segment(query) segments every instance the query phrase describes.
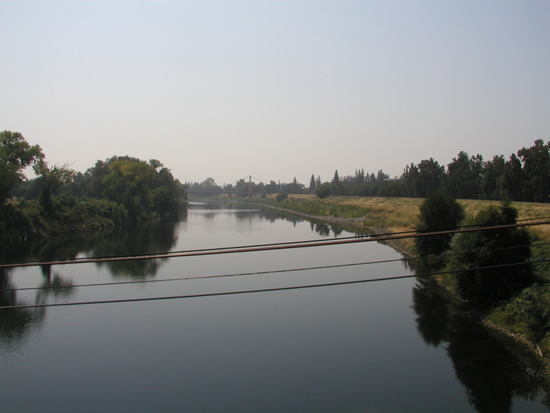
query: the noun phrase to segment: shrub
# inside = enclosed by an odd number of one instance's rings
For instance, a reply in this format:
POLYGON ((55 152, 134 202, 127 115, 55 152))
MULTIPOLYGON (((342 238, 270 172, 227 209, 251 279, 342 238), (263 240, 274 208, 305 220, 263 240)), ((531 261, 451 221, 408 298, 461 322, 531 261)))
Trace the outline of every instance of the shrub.
MULTIPOLYGON (((482 307, 489 307, 509 298, 518 293, 535 281, 531 265, 527 264, 530 258, 530 236, 525 229, 512 227, 469 232, 458 234, 454 239, 452 245, 453 255, 450 261, 451 269, 464 270, 456 275, 456 284, 458 292, 462 297, 482 307), (514 264, 509 267, 505 264, 514 264)), ((493 206, 481 211, 473 221, 473 225, 492 226, 516 223, 517 211, 508 204, 502 204, 498 209, 493 206)))

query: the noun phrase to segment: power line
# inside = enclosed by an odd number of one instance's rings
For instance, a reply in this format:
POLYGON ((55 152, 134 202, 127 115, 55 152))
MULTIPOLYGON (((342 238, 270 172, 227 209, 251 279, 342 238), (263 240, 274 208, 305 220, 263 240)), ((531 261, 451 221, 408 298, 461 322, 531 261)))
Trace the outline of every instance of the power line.
POLYGON ((282 287, 248 290, 229 291, 171 296, 121 299, 58 303, 5 306, 0 306, 0 310, 8 310, 38 308, 88 305, 106 304, 136 302, 153 301, 161 301, 190 298, 200 298, 221 296, 238 295, 257 293, 273 292, 338 286, 397 280, 419 277, 429 277, 439 275, 469 272, 474 271, 500 268, 523 265, 527 265, 543 263, 549 263, 550 259, 547 260, 502 264, 472 268, 467 269, 443 271, 425 273, 386 277, 325 283, 282 287))
POLYGON ((484 227, 464 228, 451 230, 424 232, 412 232, 408 231, 395 235, 373 235, 367 238, 361 237, 348 237, 344 239, 330 240, 317 240, 301 242, 292 242, 268 244, 260 244, 248 246, 227 247, 198 250, 190 250, 178 252, 171 252, 154 255, 125 256, 106 258, 87 258, 75 260, 64 260, 37 262, 6 264, 0 265, 0 268, 7 268, 37 266, 48 265, 59 265, 108 262, 185 257, 240 253, 247 252, 255 252, 287 249, 306 248, 320 246, 338 245, 378 241, 385 241, 459 233, 479 231, 484 231, 540 225, 550 224, 550 221, 543 221, 520 224, 515 224, 495 225, 484 227))
MULTIPOLYGON (((256 244, 245 245, 225 247, 215 247, 209 248, 169 251, 122 255, 113 255, 86 257, 81 257, 72 259, 60 260, 55 261, 69 264, 76 263, 87 260, 95 260, 99 261, 120 258, 128 259, 135 258, 145 259, 148 257, 155 258, 168 256, 173 254, 188 253, 193 253, 223 251, 234 249, 245 249, 259 247, 279 246, 288 245, 308 243, 325 242, 327 241, 324 239, 316 239, 312 240, 290 241, 276 243, 256 244)), ((5 264, 0 264, 0 268, 19 267, 29 266, 52 265, 51 262, 43 261, 26 261, 24 262, 5 264)), ((341 240, 363 238, 370 237, 371 235, 359 235, 337 238, 341 240)), ((405 233, 411 233, 415 231, 409 231, 405 233)))
POLYGON ((373 264, 387 263, 410 260, 406 258, 393 259, 376 261, 350 263, 308 267, 292 268, 273 270, 224 274, 184 277, 167 278, 163 279, 126 281, 116 282, 83 284, 45 287, 30 287, 7 289, 0 290, 3 292, 28 291, 37 290, 51 290, 73 288, 102 286, 121 285, 154 283, 180 281, 227 278, 243 276, 262 275, 281 273, 311 271, 315 270, 341 268, 346 267, 359 266, 373 264))
MULTIPOLYGON (((433 255, 425 257, 407 257, 394 259, 349 263, 307 267, 291 268, 275 270, 270 270, 247 272, 198 276, 163 278, 165 279, 140 280, 84 284, 70 285, 65 285, 42 287, 27 287, 6 289, 0 290, 4 292, 30 291, 41 290, 54 290, 74 288, 109 286, 120 285, 143 284, 181 281, 210 279, 273 274, 279 273, 298 272, 349 267, 396 262, 403 261, 401 262, 415 261, 421 258, 438 257, 448 258, 448 257, 468 254, 466 253, 447 253, 449 254, 433 255)), ((491 252, 529 247, 529 245, 524 245, 496 248, 490 250, 491 252)), ((538 247, 550 245, 550 242, 534 243, 530 247, 538 247)), ((539 263, 534 261, 531 263, 539 263)))
MULTIPOLYGON (((104 260, 115 259, 147 259, 147 257, 156 258, 165 258, 171 254, 175 254, 197 252, 222 251, 232 249, 245 249, 259 247, 300 244, 326 242, 326 239, 314 239, 310 240, 290 241, 275 243, 242 245, 238 246, 205 248, 201 249, 180 250, 121 255, 108 255, 54 260, 56 261, 25 261, 17 263, 12 263, 0 264, 0 268, 6 268, 47 265, 54 265, 51 263, 62 263, 70 264, 77 263, 81 261, 96 260, 100 262, 104 260)), ((455 230, 448 228, 436 228, 431 230, 412 230, 396 232, 365 234, 356 234, 352 236, 342 237, 336 239, 341 240, 375 238, 380 241, 380 237, 404 235, 409 234, 413 235, 420 234, 426 234, 428 235, 432 233, 455 230)), ((488 227, 488 224, 470 224, 457 226, 456 229, 477 228, 481 230, 484 227, 488 227)), ((520 219, 516 221, 530 221, 542 219, 550 219, 550 216, 546 217, 520 219)), ((550 221, 533 224, 526 224, 525 226, 534 225, 543 225, 550 222, 550 221)), ((254 205, 267 206, 262 204, 256 204, 254 205)), ((517 226, 524 226, 524 225, 517 224, 517 226)))

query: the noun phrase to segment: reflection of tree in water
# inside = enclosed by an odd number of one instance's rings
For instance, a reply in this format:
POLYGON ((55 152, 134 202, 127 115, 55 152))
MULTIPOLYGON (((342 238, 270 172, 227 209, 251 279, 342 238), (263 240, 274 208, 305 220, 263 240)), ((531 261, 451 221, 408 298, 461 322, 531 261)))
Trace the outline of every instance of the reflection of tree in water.
POLYGON ((417 328, 425 342, 430 345, 437 346, 441 344, 447 338, 447 328, 449 316, 449 311, 447 305, 447 301, 437 290, 437 286, 431 284, 427 281, 419 280, 413 289, 413 306, 417 315, 417 328))
POLYGON ((331 224, 330 227, 333 233, 335 238, 337 238, 343 231, 342 227, 338 225, 334 224, 331 224))
POLYGON ((41 265, 42 283, 37 291, 35 300, 35 304, 39 305, 47 303, 50 297, 58 298, 59 297, 69 297, 73 292, 73 283, 64 279, 60 274, 54 272, 52 278, 52 272, 51 265, 41 265))
POLYGON ((260 219, 265 220, 271 223, 276 222, 274 221, 280 220, 287 221, 293 223, 294 225, 299 222, 302 222, 304 219, 296 215, 283 211, 275 211, 271 209, 267 208, 262 208, 260 216, 259 215, 260 219))
MULTIPOLYGON (((95 245, 92 254, 99 257, 108 256, 137 255, 157 253, 161 253, 170 251, 177 241, 177 236, 175 232, 177 221, 165 219, 157 221, 145 223, 133 228, 129 228, 124 231, 113 232, 95 245)), ((155 276, 163 262, 168 259, 165 258, 161 259, 153 259, 122 261, 99 263, 96 265, 100 266, 105 265, 113 276, 117 276, 137 278, 143 278, 155 276)))
POLYGON ((330 229, 329 225, 320 223, 317 223, 315 226, 315 232, 317 232, 320 236, 325 237, 329 237, 330 235, 330 229))
MULTIPOLYGON (((0 310, 0 344, 6 345, 9 348, 14 347, 22 341, 27 336, 34 326, 38 325, 43 321, 45 311, 42 307, 37 309, 24 309, 0 310)), ((5 269, 0 268, 0 306, 15 306, 27 303, 19 301, 17 295, 17 291, 11 291, 14 287, 11 281, 9 271, 5 269)))
MULTIPOLYGON (((48 303, 50 297, 60 297, 72 294, 72 283, 65 280, 58 274, 54 273, 52 277, 50 264, 41 267, 43 278, 42 282, 37 291, 33 302, 29 302, 18 299, 16 288, 11 281, 9 270, 0 268, 0 306, 14 306, 32 304, 39 305, 48 303)), ((14 346, 21 342, 28 335, 32 328, 37 326, 43 321, 45 314, 45 308, 23 308, 21 309, 8 309, 0 310, 0 342, 10 347, 14 346)))
MULTIPOLYGON (((243 221, 253 218, 261 220, 265 220, 272 223, 278 220, 281 220, 292 223, 295 227, 299 222, 307 221, 304 217, 284 211, 278 210, 272 210, 268 208, 263 208, 260 210, 235 210, 233 204, 208 204, 208 209, 224 209, 226 208, 232 211, 238 221, 243 221)), ((343 232, 343 228, 339 225, 334 223, 330 224, 314 220, 307 219, 310 223, 311 229, 323 237, 328 237, 332 235, 336 238, 343 232)), ((216 214, 216 212, 202 214, 207 218, 213 218, 216 214)))
POLYGON ((467 389, 470 402, 479 412, 511 412, 513 398, 518 397, 528 400, 533 400, 544 387, 543 371, 534 358, 526 354, 521 354, 510 342, 511 348, 507 347, 503 341, 498 339, 485 328, 472 322, 464 317, 457 317, 451 324, 447 351, 454 365, 456 375, 467 389))
POLYGON ((446 351, 453 363, 457 378, 466 387, 470 403, 481 413, 497 412, 501 413, 510 412, 512 408, 512 400, 517 397, 531 401, 541 392, 545 392, 547 401, 550 389, 544 377, 544 371, 540 362, 524 348, 510 338, 503 336, 484 327, 470 316, 444 297, 439 286, 426 282, 420 282, 413 288, 413 307, 417 315, 417 329, 426 343, 436 346, 446 343, 446 351))
POLYGON ((37 261, 41 262, 58 260, 69 260, 73 259, 82 251, 89 249, 101 236, 96 235, 76 236, 58 236, 45 239, 21 246, 3 247, 0 257, 0 261, 7 263, 37 261))
POLYGON ((331 231, 332 233, 334 238, 337 238, 343 231, 344 230, 340 226, 336 224, 316 223, 311 227, 313 227, 316 233, 317 232, 320 236, 324 237, 328 237, 331 236, 331 231))
MULTIPOLYGON (((137 229, 131 230, 126 234, 121 232, 117 234, 87 234, 83 236, 54 237, 27 245, 23 248, 3 248, 0 252, 0 263, 38 261, 42 262, 74 258, 83 251, 89 251, 91 255, 122 255, 155 252, 164 252, 170 250, 176 240, 174 233, 176 221, 165 220, 160 222, 146 224, 137 229)), ((67 297, 74 292, 71 282, 66 280, 52 269, 52 265, 41 265, 42 280, 33 299, 22 300, 14 290, 17 286, 11 281, 10 270, 0 268, 0 306, 12 306, 32 304, 46 304, 53 298, 67 297)), ((32 330, 41 324, 45 316, 45 308, 0 310, 0 345, 15 349, 26 339, 32 330)), ((114 275, 128 274, 132 276, 144 276, 155 275, 162 260, 146 260, 138 262, 112 263, 109 268, 114 275)), ((186 215, 179 218, 185 220, 186 215)))

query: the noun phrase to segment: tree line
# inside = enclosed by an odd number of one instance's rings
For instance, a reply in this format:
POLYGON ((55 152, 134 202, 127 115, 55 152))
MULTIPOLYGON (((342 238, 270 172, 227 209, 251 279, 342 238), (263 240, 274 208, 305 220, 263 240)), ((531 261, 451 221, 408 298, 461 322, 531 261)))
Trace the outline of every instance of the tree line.
POLYGON ((458 199, 471 199, 502 200, 532 202, 550 202, 550 144, 538 138, 530 148, 523 148, 512 154, 507 159, 502 155, 496 155, 486 162, 480 154, 470 156, 463 150, 446 166, 431 158, 407 165, 399 178, 391 179, 382 169, 375 173, 365 173, 364 169, 356 169, 353 175, 341 176, 337 169, 330 181, 321 181, 320 176, 312 175, 308 186, 294 180, 289 183, 282 183, 272 180, 268 183, 249 182, 243 178, 234 184, 219 186, 211 177, 200 183, 190 183, 189 194, 199 196, 214 196, 223 194, 241 197, 283 193, 290 194, 316 194, 322 198, 332 195, 359 196, 405 197, 424 198, 433 192, 439 191, 458 199))
POLYGON ((485 161, 480 154, 470 156, 462 150, 446 167, 431 158, 407 165, 399 178, 391 179, 380 170, 376 177, 358 170, 355 174, 338 180, 337 172, 329 185, 330 193, 335 195, 390 196, 425 198, 432 192, 439 191, 457 199, 469 199, 502 200, 530 202, 550 202, 550 142, 545 144, 543 140, 539 139, 529 148, 524 147, 511 155, 507 160, 501 155, 496 155, 489 161, 485 161))
POLYGON ((177 213, 187 202, 186 186, 180 183, 160 161, 154 159, 147 161, 127 156, 114 156, 104 161, 98 160, 95 165, 83 173, 73 171, 65 165, 49 166, 40 145, 30 145, 20 132, 2 131, 0 135, 0 242, 24 241, 28 238, 42 237, 58 233, 100 230, 177 213), (32 167, 37 177, 29 180, 25 178, 24 172, 27 167, 32 167))

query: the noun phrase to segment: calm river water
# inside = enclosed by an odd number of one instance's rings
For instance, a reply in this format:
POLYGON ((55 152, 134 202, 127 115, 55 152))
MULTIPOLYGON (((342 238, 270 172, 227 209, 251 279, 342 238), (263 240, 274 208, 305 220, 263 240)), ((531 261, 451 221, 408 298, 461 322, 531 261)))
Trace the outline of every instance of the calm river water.
MULTIPOLYGON (((433 289, 412 278, 398 280, 306 289, 209 297, 0 311, 0 412, 438 412, 548 412, 538 365, 529 355, 470 322, 464 315, 455 313, 433 289)), ((106 264, 83 264, 20 268, 0 273, 0 306, 175 296, 315 284, 403 275, 411 272, 393 249, 375 242, 347 245, 106 264), (346 264, 383 260, 390 262, 345 267, 158 282, 162 280, 346 264), (82 284, 128 282, 134 281, 156 282, 77 287, 82 284)), ((60 239, 34 246, 30 251, 3 251, 3 262, 131 254, 346 237, 353 235, 331 227, 259 209, 194 203, 180 222, 148 223, 128 232, 76 239, 60 239)))

